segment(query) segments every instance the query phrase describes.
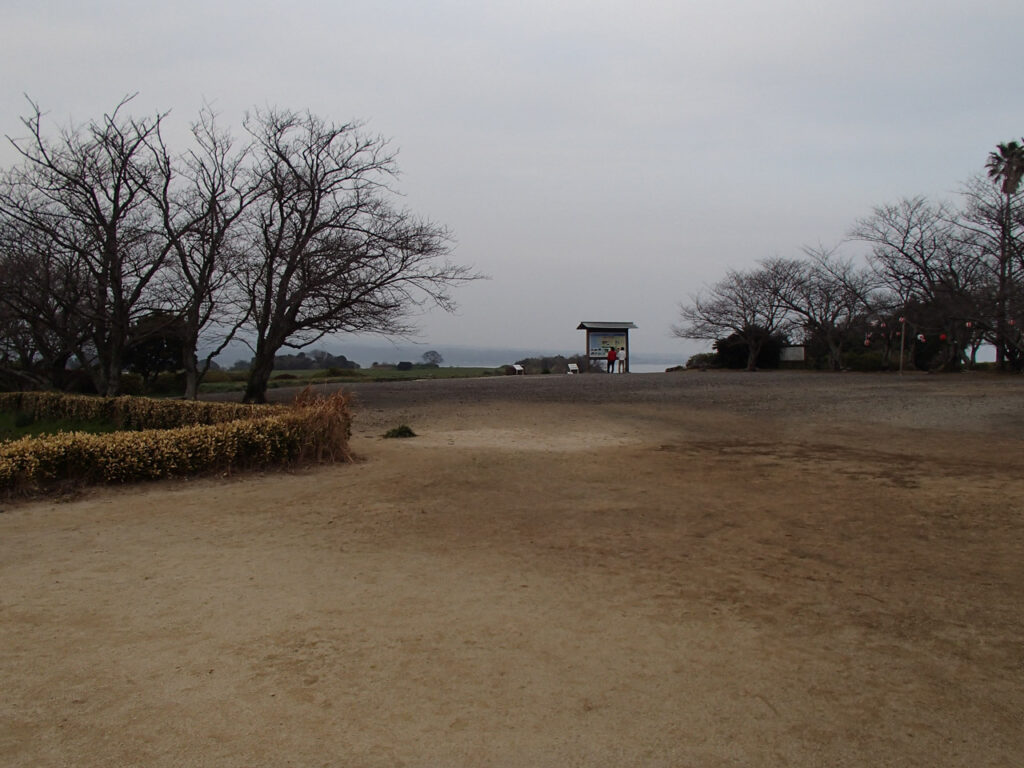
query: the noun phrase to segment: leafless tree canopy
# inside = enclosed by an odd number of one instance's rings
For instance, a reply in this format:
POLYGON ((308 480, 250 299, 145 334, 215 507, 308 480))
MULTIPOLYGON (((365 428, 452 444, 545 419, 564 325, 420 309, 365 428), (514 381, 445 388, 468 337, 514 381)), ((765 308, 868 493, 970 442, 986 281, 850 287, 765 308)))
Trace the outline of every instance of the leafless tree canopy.
POLYGON ((748 369, 753 371, 761 347, 770 336, 787 330, 791 322, 776 281, 776 275, 768 269, 745 271, 730 270, 725 278, 702 294, 692 297, 692 301, 680 307, 681 323, 673 327, 674 334, 682 338, 699 339, 715 339, 732 334, 743 340, 748 349, 748 369))
MULTIPOLYGON (((88 336, 80 341, 65 339, 74 346, 74 353, 94 377, 99 392, 116 395, 130 326, 147 298, 147 292, 159 274, 167 254, 167 243, 154 236, 156 220, 146 194, 158 173, 149 148, 158 145, 161 116, 140 120, 125 116, 127 99, 100 120, 63 130, 55 140, 44 135, 41 111, 33 104, 33 113, 22 121, 29 136, 11 142, 24 161, 7 172, 0 187, 0 210, 8 239, 20 232, 29 236, 42 269, 85 279, 73 289, 79 300, 69 307, 82 314, 88 336)), ((32 254, 22 250, 22 262, 32 254)))
POLYGON ((357 124, 334 125, 308 113, 270 111, 251 114, 245 125, 254 142, 255 167, 263 192, 251 208, 251 241, 240 266, 240 278, 255 336, 255 355, 246 400, 261 400, 272 367, 274 354, 283 346, 310 343, 327 333, 369 331, 399 334, 411 332, 410 310, 428 301, 447 309, 452 308, 451 286, 474 277, 468 269, 448 261, 450 239, 447 230, 393 206, 389 184, 396 172, 395 158, 384 139, 365 135, 357 124))
POLYGON ((365 331, 398 335, 414 331, 413 311, 429 303, 451 311, 454 286, 479 276, 450 260, 451 238, 445 227, 421 219, 395 203, 396 156, 385 140, 368 134, 356 123, 334 124, 312 114, 273 109, 254 111, 244 122, 241 141, 220 125, 211 109, 204 109, 192 127, 193 145, 177 154, 165 144, 161 130, 165 115, 140 120, 128 115, 130 97, 100 120, 65 128, 52 139, 44 129, 44 115, 34 103, 23 125, 28 135, 9 139, 22 158, 0 178, 1 354, 6 367, 58 386, 71 360, 92 376, 101 394, 117 394, 128 345, 148 334, 173 333, 182 344, 187 396, 194 397, 212 359, 233 337, 247 341, 256 355, 245 399, 262 401, 276 352, 283 347, 302 347, 329 333, 365 331))
POLYGON ((876 207, 852 226, 848 244, 867 247, 862 259, 840 256, 837 248, 805 248, 803 259, 767 258, 753 271, 729 271, 724 279, 695 296, 680 308, 680 323, 672 329, 680 337, 715 341, 732 334, 747 343, 752 368, 760 340, 774 333, 789 333, 794 340, 823 349, 831 368, 840 369, 862 338, 862 347, 877 351, 888 364, 899 350, 906 349, 917 364, 948 370, 973 359, 982 342, 994 344, 999 367, 1024 367, 1024 254, 1020 245, 1024 226, 1024 195, 1020 194, 1024 167, 1024 148, 1012 141, 989 155, 987 178, 979 176, 965 183, 960 205, 936 204, 920 196, 876 207))

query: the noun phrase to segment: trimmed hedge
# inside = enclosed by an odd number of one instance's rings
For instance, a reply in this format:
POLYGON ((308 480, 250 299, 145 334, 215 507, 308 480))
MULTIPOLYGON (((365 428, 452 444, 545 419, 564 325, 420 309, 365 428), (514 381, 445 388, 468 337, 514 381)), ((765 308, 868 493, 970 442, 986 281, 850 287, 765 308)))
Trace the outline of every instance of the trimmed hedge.
POLYGON ((69 395, 56 392, 26 392, 0 392, 0 411, 14 411, 28 413, 35 419, 102 420, 113 424, 123 430, 166 429, 187 425, 212 424, 266 414, 270 406, 234 403, 164 400, 127 396, 108 398, 80 395, 69 395))
POLYGON ((0 445, 0 491, 7 495, 28 494, 68 484, 119 483, 319 461, 349 460, 348 444, 351 416, 345 396, 339 392, 327 398, 316 398, 305 392, 291 407, 147 400, 142 398, 112 398, 63 397, 49 393, 13 393, 0 397, 0 408, 17 408, 51 418, 111 418, 137 429, 142 425, 178 423, 171 428, 150 428, 99 435, 74 432, 17 440, 0 445))

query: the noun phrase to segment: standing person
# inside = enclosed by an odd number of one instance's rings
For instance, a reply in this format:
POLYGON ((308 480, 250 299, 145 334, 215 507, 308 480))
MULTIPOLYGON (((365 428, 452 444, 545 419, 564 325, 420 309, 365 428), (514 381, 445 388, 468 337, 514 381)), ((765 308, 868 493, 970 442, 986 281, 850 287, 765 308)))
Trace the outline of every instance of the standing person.
POLYGON ((614 373, 615 369, 615 365, 617 356, 615 347, 611 346, 608 351, 607 356, 607 373, 614 373))
POLYGON ((626 351, 624 347, 620 347, 617 354, 618 372, 622 373, 626 372, 626 351))

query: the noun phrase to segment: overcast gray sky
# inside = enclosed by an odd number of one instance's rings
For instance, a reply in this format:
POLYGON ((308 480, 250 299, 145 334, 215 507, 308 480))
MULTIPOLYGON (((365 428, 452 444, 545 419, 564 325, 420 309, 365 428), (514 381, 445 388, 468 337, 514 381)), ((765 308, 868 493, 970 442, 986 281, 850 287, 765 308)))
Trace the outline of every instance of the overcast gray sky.
MULTIPOLYGON (((0 133, 18 136, 27 92, 58 125, 97 117, 136 90, 135 114, 170 109, 170 136, 181 135, 206 100, 234 127, 247 107, 271 105, 306 110, 339 122, 357 118, 398 147, 405 203, 415 212, 450 227, 458 240, 454 258, 492 276, 458 291, 459 313, 430 312, 420 320, 427 346, 484 345, 555 351, 583 349, 579 320, 630 320, 640 327, 631 338, 635 352, 689 350, 695 346, 670 337, 679 302, 734 268, 745 268, 771 256, 800 256, 802 245, 834 245, 870 207, 919 193, 949 199, 969 176, 982 171, 989 150, 1024 133, 1020 30, 1024 28, 1024 4, 1017 0, 858 0, 691 0, 684 2, 577 0, 325 0, 193 2, 0 0, 0 133)), ((0 162, 14 161, 4 145, 0 162)))

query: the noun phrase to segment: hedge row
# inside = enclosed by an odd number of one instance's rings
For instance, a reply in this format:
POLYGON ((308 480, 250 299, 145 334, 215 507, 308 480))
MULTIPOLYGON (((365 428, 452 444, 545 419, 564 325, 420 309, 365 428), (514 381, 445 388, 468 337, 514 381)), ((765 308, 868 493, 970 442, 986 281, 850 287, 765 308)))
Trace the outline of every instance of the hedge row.
MULTIPOLYGON (((97 435, 75 432, 0 443, 0 492, 22 495, 71 484, 118 483, 318 461, 349 460, 350 415, 347 399, 339 392, 327 398, 300 397, 291 408, 242 406, 249 417, 218 423, 97 435)), ((148 412, 145 405, 130 405, 131 418, 148 412)), ((86 406, 77 402, 70 405, 78 419, 86 406)), ((221 417, 225 411, 215 407, 207 417, 221 417)), ((182 406, 219 404, 177 403, 182 406)), ((223 409, 235 407, 224 403, 223 409)))
POLYGON ((186 425, 213 424, 240 419, 251 418, 268 412, 268 406, 233 403, 164 400, 127 396, 104 398, 48 392, 0 392, 0 411, 14 411, 29 414, 36 420, 45 419, 102 420, 124 430, 167 429, 186 425))

